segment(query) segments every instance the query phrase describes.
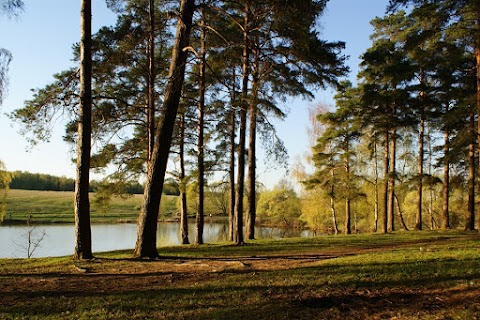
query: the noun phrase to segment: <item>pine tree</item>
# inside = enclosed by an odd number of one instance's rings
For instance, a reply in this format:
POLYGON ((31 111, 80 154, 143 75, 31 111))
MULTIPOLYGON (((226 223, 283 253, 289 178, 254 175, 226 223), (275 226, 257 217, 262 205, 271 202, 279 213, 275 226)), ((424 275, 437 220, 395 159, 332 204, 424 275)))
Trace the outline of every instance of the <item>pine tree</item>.
MULTIPOLYGON (((390 0, 388 9, 393 11, 403 6, 413 5, 419 8, 427 8, 432 5, 438 5, 438 10, 441 14, 435 16, 435 19, 448 26, 446 32, 454 34, 456 39, 466 43, 473 52, 472 60, 475 64, 476 76, 476 114, 480 114, 480 77, 478 76, 480 73, 480 1, 464 0, 390 0)), ((469 221, 475 221, 475 211, 474 200, 469 200, 469 221)), ((474 190, 474 183, 470 182, 470 198, 473 198, 474 190)), ((474 157, 477 152, 470 151, 470 162, 475 164, 474 157)), ((468 223, 466 228, 475 229, 474 223, 468 223)), ((477 148, 480 148, 480 135, 477 138, 477 148)), ((425 10, 424 18, 429 14, 429 10, 425 10)), ((475 131, 480 131, 480 121, 475 131)), ((470 170, 470 177, 472 174, 473 167, 470 170)), ((471 177, 472 182, 474 177, 471 177)))
POLYGON ((90 215, 89 188, 90 155, 91 149, 91 127, 92 93, 91 89, 92 79, 92 63, 91 40, 91 0, 82 0, 81 5, 81 29, 80 52, 80 104, 78 124, 78 133, 77 156, 74 210, 75 224, 75 238, 74 259, 93 259, 91 238, 90 215))
POLYGON ((180 15, 178 19, 176 36, 173 48, 169 80, 165 89, 163 109, 156 133, 155 145, 152 156, 152 164, 148 173, 145 189, 144 201, 139 219, 137 235, 137 241, 135 249, 134 256, 141 257, 157 258, 158 254, 156 246, 156 237, 158 214, 168 158, 172 137, 173 128, 178 108, 185 72, 185 68, 187 53, 184 49, 188 46, 189 42, 192 20, 195 7, 193 0, 182 0, 180 4, 180 15))

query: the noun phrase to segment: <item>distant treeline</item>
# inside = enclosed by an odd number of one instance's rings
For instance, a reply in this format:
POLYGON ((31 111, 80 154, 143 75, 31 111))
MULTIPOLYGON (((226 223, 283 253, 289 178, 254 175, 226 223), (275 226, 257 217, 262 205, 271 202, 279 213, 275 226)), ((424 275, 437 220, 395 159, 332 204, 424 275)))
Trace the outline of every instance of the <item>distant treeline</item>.
MULTIPOLYGON (((35 190, 50 191, 74 191, 75 185, 75 181, 73 178, 61 177, 45 174, 33 173, 21 171, 14 171, 12 181, 10 184, 11 189, 35 190)), ((143 185, 139 183, 129 183, 124 185, 125 193, 132 194, 142 194, 144 190, 143 185)), ((178 195, 179 193, 178 185, 172 180, 167 179, 164 186, 164 193, 168 195, 178 195)), ((104 183, 94 180, 90 184, 90 189, 93 193, 104 183)))
POLYGON ((37 190, 52 191, 74 191, 75 180, 71 178, 63 177, 59 177, 46 174, 32 173, 20 171, 14 171, 12 181, 10 184, 11 189, 37 190))

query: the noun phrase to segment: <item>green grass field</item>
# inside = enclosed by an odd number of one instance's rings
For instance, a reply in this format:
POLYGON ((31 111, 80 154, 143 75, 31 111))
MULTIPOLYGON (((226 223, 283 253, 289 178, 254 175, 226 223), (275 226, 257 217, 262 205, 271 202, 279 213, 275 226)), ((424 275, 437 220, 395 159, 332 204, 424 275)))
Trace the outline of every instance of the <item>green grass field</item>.
MULTIPOLYGON (((43 191, 17 190, 10 190, 7 197, 7 211, 5 217, 5 222, 20 221, 26 222, 29 218, 32 223, 71 223, 74 221, 73 210, 73 192, 43 191)), ((108 208, 103 208, 94 202, 94 194, 91 194, 90 200, 91 204, 91 215, 92 223, 134 222, 137 218, 143 199, 143 195, 134 195, 126 198, 114 197, 111 202, 108 208)), ((176 212, 176 196, 163 196, 161 206, 161 214, 167 217, 176 212)))
POLYGON ((133 260, 129 251, 99 254, 93 261, 75 261, 68 257, 21 260, 0 259, 0 319, 309 319, 480 319, 480 237, 478 233, 448 232, 409 232, 385 235, 373 234, 294 239, 251 241, 242 246, 223 244, 161 248, 159 260, 133 260))

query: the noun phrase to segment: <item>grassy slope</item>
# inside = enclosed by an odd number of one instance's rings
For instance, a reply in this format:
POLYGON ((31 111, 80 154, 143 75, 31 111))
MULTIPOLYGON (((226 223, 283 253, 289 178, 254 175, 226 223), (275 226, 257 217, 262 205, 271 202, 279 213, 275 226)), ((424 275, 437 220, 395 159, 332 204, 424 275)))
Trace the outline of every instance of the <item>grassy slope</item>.
POLYGON ((480 238, 478 233, 450 232, 416 232, 391 235, 361 235, 251 242, 244 246, 234 246, 226 244, 161 248, 163 259, 152 261, 130 260, 130 252, 101 253, 94 261, 76 262, 75 268, 70 258, 18 260, 0 259, 0 292, 4 292, 0 304, 0 319, 160 319, 362 319, 480 319, 480 238))
MULTIPOLYGON (((50 223, 73 222, 73 192, 41 191, 19 190, 10 190, 7 199, 7 212, 5 217, 6 223, 10 220, 25 221, 31 215, 31 221, 39 223, 50 223)), ((117 197, 113 198, 109 208, 106 210, 98 206, 94 201, 93 193, 90 198, 91 204, 91 217, 93 223, 108 222, 115 222, 136 221, 142 201, 142 195, 134 195, 125 199, 117 197)), ((164 196, 162 203, 161 213, 167 214, 175 212, 176 196, 164 196)))

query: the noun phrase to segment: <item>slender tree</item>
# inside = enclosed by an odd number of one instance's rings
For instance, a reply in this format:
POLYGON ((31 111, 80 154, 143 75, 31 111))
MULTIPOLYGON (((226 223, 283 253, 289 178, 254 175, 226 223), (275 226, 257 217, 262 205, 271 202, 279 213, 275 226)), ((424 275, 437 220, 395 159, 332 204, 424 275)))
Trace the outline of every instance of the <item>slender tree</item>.
MULTIPOLYGON (((403 6, 413 5, 420 8, 427 8, 433 4, 438 5, 438 11, 443 13, 434 17, 434 19, 440 20, 447 25, 447 32, 455 34, 458 41, 462 41, 466 42, 473 52, 472 60, 475 64, 476 76, 476 113, 480 115, 480 2, 469 0, 390 0, 388 10, 393 11, 403 6)), ((469 204, 469 219, 475 220, 475 203, 474 201, 469 204)), ((477 148, 480 148, 480 135, 477 135, 477 148)), ((477 122, 476 132, 480 132, 480 122, 477 122)), ((429 10, 425 10, 425 17, 429 14, 429 10)), ((470 188, 475 188, 472 183, 470 188)), ((472 157, 476 156, 473 153, 472 157)))
POLYGON ((230 241, 234 241, 234 234, 235 226, 234 228, 235 206, 235 198, 236 194, 235 185, 235 145, 236 127, 237 117, 236 104, 236 79, 235 68, 232 68, 232 83, 230 91, 230 112, 229 120, 230 124, 229 137, 230 146, 229 159, 229 177, 230 195, 229 200, 228 237, 230 241))
POLYGON ((205 16, 205 11, 202 7, 200 10, 201 19, 200 17, 200 49, 198 58, 199 60, 198 88, 198 104, 197 109, 198 115, 197 132, 198 136, 197 155, 198 190, 196 225, 196 236, 195 240, 196 244, 203 244, 204 212, 204 201, 205 179, 205 145, 204 140, 205 118, 205 114, 206 70, 206 38, 207 32, 205 16))
POLYGON ((247 185, 248 189, 247 196, 247 205, 246 233, 247 239, 255 239, 256 202, 256 139, 258 104, 257 99, 259 88, 259 80, 260 57, 258 37, 254 37, 252 49, 253 60, 252 71, 252 84, 250 101, 249 106, 249 133, 248 156, 248 170, 247 185))
POLYGON ((149 166, 151 163, 154 144, 155 122, 155 83, 156 75, 155 52, 155 0, 149 0, 148 12, 149 19, 149 23, 147 43, 147 51, 148 67, 147 90, 147 145, 148 143, 147 152, 147 165, 149 166))
POLYGON ((187 182, 185 168, 185 152, 184 148, 185 144, 185 129, 186 125, 185 118, 185 110, 180 113, 180 138, 179 147, 180 169, 180 174, 179 179, 181 204, 180 215, 180 222, 181 228, 180 232, 181 234, 182 244, 189 244, 188 233, 188 218, 187 195, 187 182))
POLYGON ((185 66, 188 53, 186 49, 189 45, 189 41, 193 15, 195 8, 195 4, 194 0, 181 0, 180 5, 180 15, 178 18, 176 35, 172 53, 172 58, 170 66, 169 79, 165 91, 163 109, 158 126, 156 130, 155 141, 152 157, 152 163, 148 172, 144 195, 144 201, 138 223, 137 239, 134 256, 139 257, 157 258, 158 254, 156 245, 158 216, 163 185, 172 137, 173 129, 178 108, 185 72, 185 66))
POLYGON ((250 33, 251 23, 250 18, 251 12, 250 1, 246 0, 244 3, 244 20, 242 25, 243 39, 242 72, 242 84, 241 97, 239 109, 240 120, 239 129, 238 158, 237 181, 235 199, 235 225, 234 240, 236 244, 244 244, 243 218, 243 205, 245 178, 245 154, 247 121, 248 95, 248 89, 250 69, 249 67, 250 47, 250 33))
POLYGON ((80 105, 78 117, 78 133, 77 156, 74 210, 75 224, 75 240, 74 259, 93 259, 91 237, 90 214, 89 189, 89 179, 91 144, 91 136, 92 84, 92 69, 91 38, 91 0, 81 0, 81 29, 80 52, 80 105))
POLYGON ((344 234, 351 234, 352 231, 351 226, 352 216, 351 203, 357 196, 359 192, 355 185, 355 181, 353 173, 353 166, 355 155, 353 151, 355 142, 357 141, 360 135, 360 125, 355 116, 359 101, 358 90, 352 87, 351 83, 347 81, 341 83, 337 94, 335 97, 337 109, 333 112, 318 116, 318 119, 326 124, 327 128, 318 141, 320 146, 327 141, 333 153, 330 158, 337 159, 342 169, 338 174, 341 182, 342 193, 345 201, 345 223, 344 234))

